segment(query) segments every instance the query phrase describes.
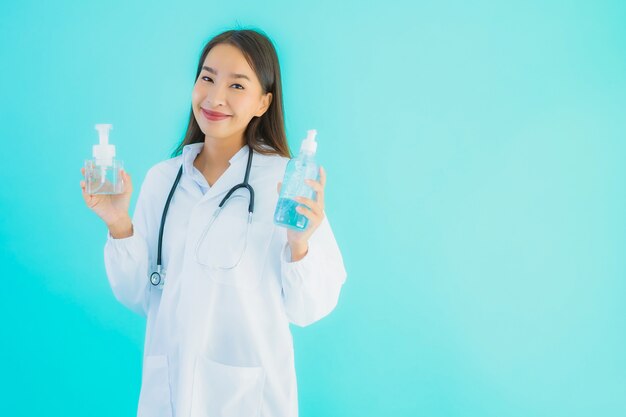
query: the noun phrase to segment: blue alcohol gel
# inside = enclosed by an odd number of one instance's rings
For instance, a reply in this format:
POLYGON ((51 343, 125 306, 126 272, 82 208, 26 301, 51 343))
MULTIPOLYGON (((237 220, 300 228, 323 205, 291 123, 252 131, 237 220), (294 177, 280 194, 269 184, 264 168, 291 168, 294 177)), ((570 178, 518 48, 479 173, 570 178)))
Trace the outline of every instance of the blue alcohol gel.
POLYGON ((296 211, 296 206, 303 205, 294 200, 294 197, 300 196, 315 200, 316 198, 316 192, 309 186, 305 183, 305 179, 319 180, 319 169, 314 157, 316 152, 317 144, 315 140, 316 130, 309 130, 307 137, 302 143, 299 155, 295 158, 289 161, 287 166, 274 216, 274 223, 281 226, 298 230, 305 230, 308 224, 308 218, 296 211))

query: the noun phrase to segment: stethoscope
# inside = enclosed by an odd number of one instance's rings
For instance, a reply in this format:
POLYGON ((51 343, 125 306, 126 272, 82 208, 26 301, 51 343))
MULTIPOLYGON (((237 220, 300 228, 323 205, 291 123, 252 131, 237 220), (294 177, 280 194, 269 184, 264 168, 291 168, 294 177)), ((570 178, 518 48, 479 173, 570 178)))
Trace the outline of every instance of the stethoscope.
MULTIPOLYGON (((182 175, 183 169, 181 165, 167 198, 163 211, 160 224, 158 243, 156 271, 152 272, 149 278, 152 285, 158 288, 163 288, 165 279, 165 272, 162 267, 162 250, 163 232, 167 214, 171 200, 182 175)), ((245 174, 243 182, 232 187, 221 201, 214 213, 210 222, 203 232, 201 239, 202 240, 221 211, 225 204, 235 191, 241 188, 247 189, 249 193, 248 218, 248 227, 251 222, 254 209, 254 189, 249 183, 249 178, 253 154, 253 149, 249 146, 249 152, 245 174)), ((241 258, 233 265, 221 269, 231 269, 237 266, 241 258)), ((198 256, 198 245, 196 248, 196 259, 198 256)), ((246 237, 246 246, 247 244, 247 235, 246 237)))

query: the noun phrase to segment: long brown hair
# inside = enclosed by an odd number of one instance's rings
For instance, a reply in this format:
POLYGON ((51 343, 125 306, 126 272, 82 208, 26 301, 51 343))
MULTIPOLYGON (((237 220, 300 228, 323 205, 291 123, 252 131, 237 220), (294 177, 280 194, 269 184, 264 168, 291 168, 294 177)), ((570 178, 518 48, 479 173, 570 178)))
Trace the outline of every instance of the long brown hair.
MULTIPOLYGON (((247 30, 229 30, 214 37, 204 46, 199 61, 195 81, 197 80, 206 56, 213 47, 219 44, 229 44, 238 48, 243 54, 259 80, 264 93, 272 92, 272 100, 268 109, 262 116, 253 118, 249 123, 244 133, 246 143, 256 151, 263 154, 276 154, 287 157, 291 157, 286 137, 284 121, 284 113, 280 69, 276 51, 270 39, 264 34, 258 31, 246 29, 247 30)), ((204 142, 205 137, 196 120, 192 108, 186 132, 183 139, 172 153, 172 157, 180 155, 184 146, 194 143, 204 142)))

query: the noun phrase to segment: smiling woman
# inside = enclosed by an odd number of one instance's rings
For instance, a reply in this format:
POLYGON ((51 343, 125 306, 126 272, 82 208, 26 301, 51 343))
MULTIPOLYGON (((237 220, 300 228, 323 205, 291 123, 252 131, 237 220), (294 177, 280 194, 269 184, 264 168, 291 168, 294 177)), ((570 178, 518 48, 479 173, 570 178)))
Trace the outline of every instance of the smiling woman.
POLYGON ((289 323, 307 326, 333 311, 346 276, 342 257, 324 210, 325 172, 320 168, 320 180, 307 184, 317 192, 317 200, 306 200, 311 211, 301 212, 310 220, 304 231, 288 231, 272 222, 278 198, 277 190, 290 156, 285 135, 279 65, 274 46, 264 34, 249 30, 227 31, 211 40, 202 51, 192 92, 192 109, 186 134, 172 158, 152 166, 142 185, 132 222, 128 214, 132 185, 130 176, 124 173, 125 193, 114 196, 89 195, 82 186, 85 201, 110 227, 104 253, 107 275, 116 298, 130 309, 147 317, 142 383, 137 415, 154 417, 189 416, 254 416, 295 417, 299 413, 293 347, 289 323))
POLYGON ((226 169, 228 165, 225 160, 216 160, 217 155, 231 156, 239 149, 248 143, 256 143, 260 140, 256 133, 251 130, 247 139, 244 133, 252 119, 261 117, 267 110, 272 102, 273 94, 262 87, 254 72, 239 48, 229 44, 217 44, 209 52, 204 60, 200 74, 197 78, 192 95, 192 105, 193 119, 204 134, 205 146, 198 156, 194 164, 203 174, 211 186, 226 169), (225 146, 231 148, 221 151, 215 148, 225 146))
POLYGON ((192 95, 192 107, 188 125, 184 138, 171 156, 178 156, 185 145, 204 142, 205 136, 204 129, 210 129, 218 134, 225 135, 243 131, 246 143, 259 153, 276 153, 285 157, 290 157, 284 126, 284 113, 282 97, 282 88, 279 61, 273 45, 263 36, 253 31, 227 31, 213 38, 202 51, 196 75, 196 82, 192 95), (232 117, 227 126, 209 126, 209 122, 220 120, 220 116, 224 118, 232 117), (267 110, 266 118, 259 117, 267 110), (225 109, 225 103, 229 104, 230 108, 225 109))

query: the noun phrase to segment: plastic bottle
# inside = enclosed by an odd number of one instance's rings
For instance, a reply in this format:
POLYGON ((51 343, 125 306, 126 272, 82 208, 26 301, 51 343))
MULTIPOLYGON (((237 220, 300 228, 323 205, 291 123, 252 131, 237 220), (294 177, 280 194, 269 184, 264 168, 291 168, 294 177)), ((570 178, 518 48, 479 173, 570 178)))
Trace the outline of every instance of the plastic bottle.
POLYGON ((315 161, 315 155, 317 147, 317 143, 315 139, 317 133, 316 129, 307 131, 307 138, 302 141, 299 155, 295 158, 291 159, 287 165, 278 201, 274 215, 274 223, 281 226, 298 230, 305 230, 308 224, 308 218, 296 211, 296 206, 303 205, 292 199, 297 196, 302 196, 314 200, 316 199, 316 192, 309 186, 305 183, 305 179, 319 180, 319 169, 318 165, 315 161))
POLYGON ((119 194, 123 192, 123 180, 119 172, 123 167, 122 161, 115 160, 115 146, 108 143, 109 135, 109 130, 113 128, 111 124, 96 124, 95 129, 99 131, 99 144, 93 146, 93 159, 85 161, 86 192, 90 194, 119 194))

